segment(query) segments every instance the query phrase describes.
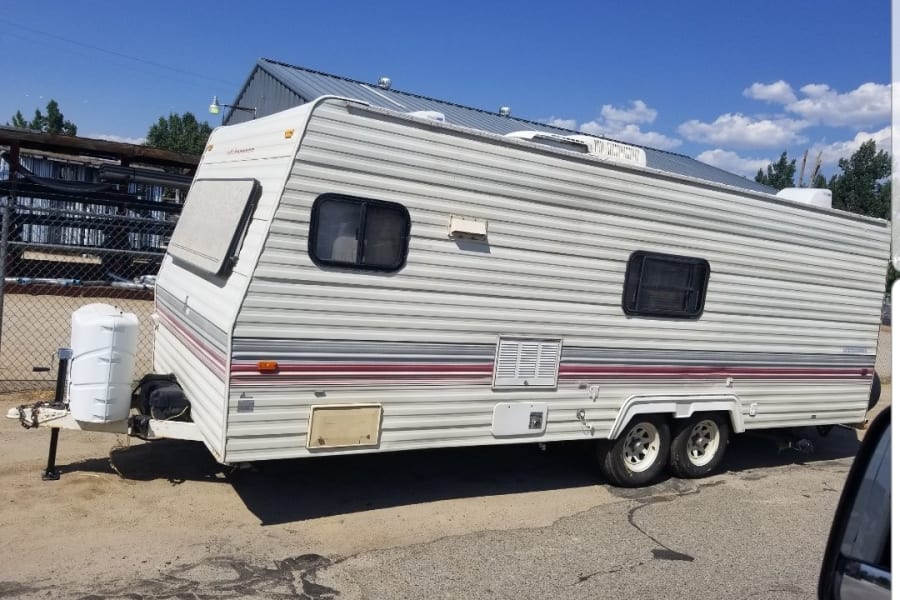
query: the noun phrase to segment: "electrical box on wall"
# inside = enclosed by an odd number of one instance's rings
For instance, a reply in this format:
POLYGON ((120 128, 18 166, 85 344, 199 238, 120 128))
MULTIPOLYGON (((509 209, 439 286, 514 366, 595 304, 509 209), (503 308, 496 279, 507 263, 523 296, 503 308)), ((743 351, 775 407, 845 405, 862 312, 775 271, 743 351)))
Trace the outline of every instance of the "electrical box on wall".
POLYGON ((493 411, 492 428, 492 435, 496 437, 543 435, 546 430, 548 411, 548 404, 541 402, 509 402, 496 404, 493 411))

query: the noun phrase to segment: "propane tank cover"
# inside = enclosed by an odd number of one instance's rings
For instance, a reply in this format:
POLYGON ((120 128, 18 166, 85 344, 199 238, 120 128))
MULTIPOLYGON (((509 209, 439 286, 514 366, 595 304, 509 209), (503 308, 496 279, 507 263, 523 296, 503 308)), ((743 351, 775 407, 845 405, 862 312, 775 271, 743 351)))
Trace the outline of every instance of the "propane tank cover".
POLYGON ((138 317, 107 304, 95 303, 81 307, 72 314, 71 348, 73 353, 69 382, 69 408, 75 420, 91 423, 106 423, 126 419, 129 413, 138 331, 138 317))

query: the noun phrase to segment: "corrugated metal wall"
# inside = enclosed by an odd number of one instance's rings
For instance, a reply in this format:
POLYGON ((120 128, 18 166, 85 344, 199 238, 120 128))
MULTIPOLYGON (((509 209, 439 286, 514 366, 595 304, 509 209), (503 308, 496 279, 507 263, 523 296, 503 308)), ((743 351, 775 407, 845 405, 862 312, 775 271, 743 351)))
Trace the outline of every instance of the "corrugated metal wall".
MULTIPOLYGON (((284 85, 283 83, 261 68, 256 67, 250 77, 247 84, 233 104, 249 108, 256 108, 258 117, 266 116, 300 105, 307 101, 284 85)), ((252 120, 253 114, 246 111, 229 109, 230 113, 226 114, 225 124, 230 125, 252 120)))

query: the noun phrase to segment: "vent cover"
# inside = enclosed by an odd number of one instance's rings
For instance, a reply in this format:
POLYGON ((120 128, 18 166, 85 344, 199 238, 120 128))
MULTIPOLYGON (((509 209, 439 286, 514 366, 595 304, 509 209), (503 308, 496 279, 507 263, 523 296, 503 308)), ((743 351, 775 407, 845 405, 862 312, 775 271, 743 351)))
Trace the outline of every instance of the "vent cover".
POLYGON ((561 353, 561 339, 542 339, 511 337, 500 337, 495 360, 493 387, 536 387, 551 388, 556 387, 561 353))

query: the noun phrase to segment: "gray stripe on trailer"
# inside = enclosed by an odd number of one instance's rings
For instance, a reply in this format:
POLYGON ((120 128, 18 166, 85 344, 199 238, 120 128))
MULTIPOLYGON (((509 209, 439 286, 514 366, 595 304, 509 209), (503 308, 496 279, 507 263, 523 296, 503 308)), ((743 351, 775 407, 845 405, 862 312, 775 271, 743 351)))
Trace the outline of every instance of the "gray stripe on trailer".
MULTIPOLYGON (((495 344, 438 344, 434 343, 319 340, 276 340, 237 338, 233 344, 233 358, 237 361, 278 360, 293 360, 305 362, 336 362, 359 361, 386 362, 394 361, 439 362, 469 362, 475 360, 493 361, 496 349, 495 344)), ((876 356, 853 354, 767 353, 712 351, 654 350, 573 347, 563 345, 561 361, 565 364, 616 365, 666 365, 701 366, 816 367, 873 368, 876 356)))
POLYGON ((228 334, 217 327, 211 322, 195 311, 187 311, 183 303, 170 293, 157 286, 156 295, 157 303, 175 316, 182 322, 223 354, 227 353, 228 339, 228 334))

